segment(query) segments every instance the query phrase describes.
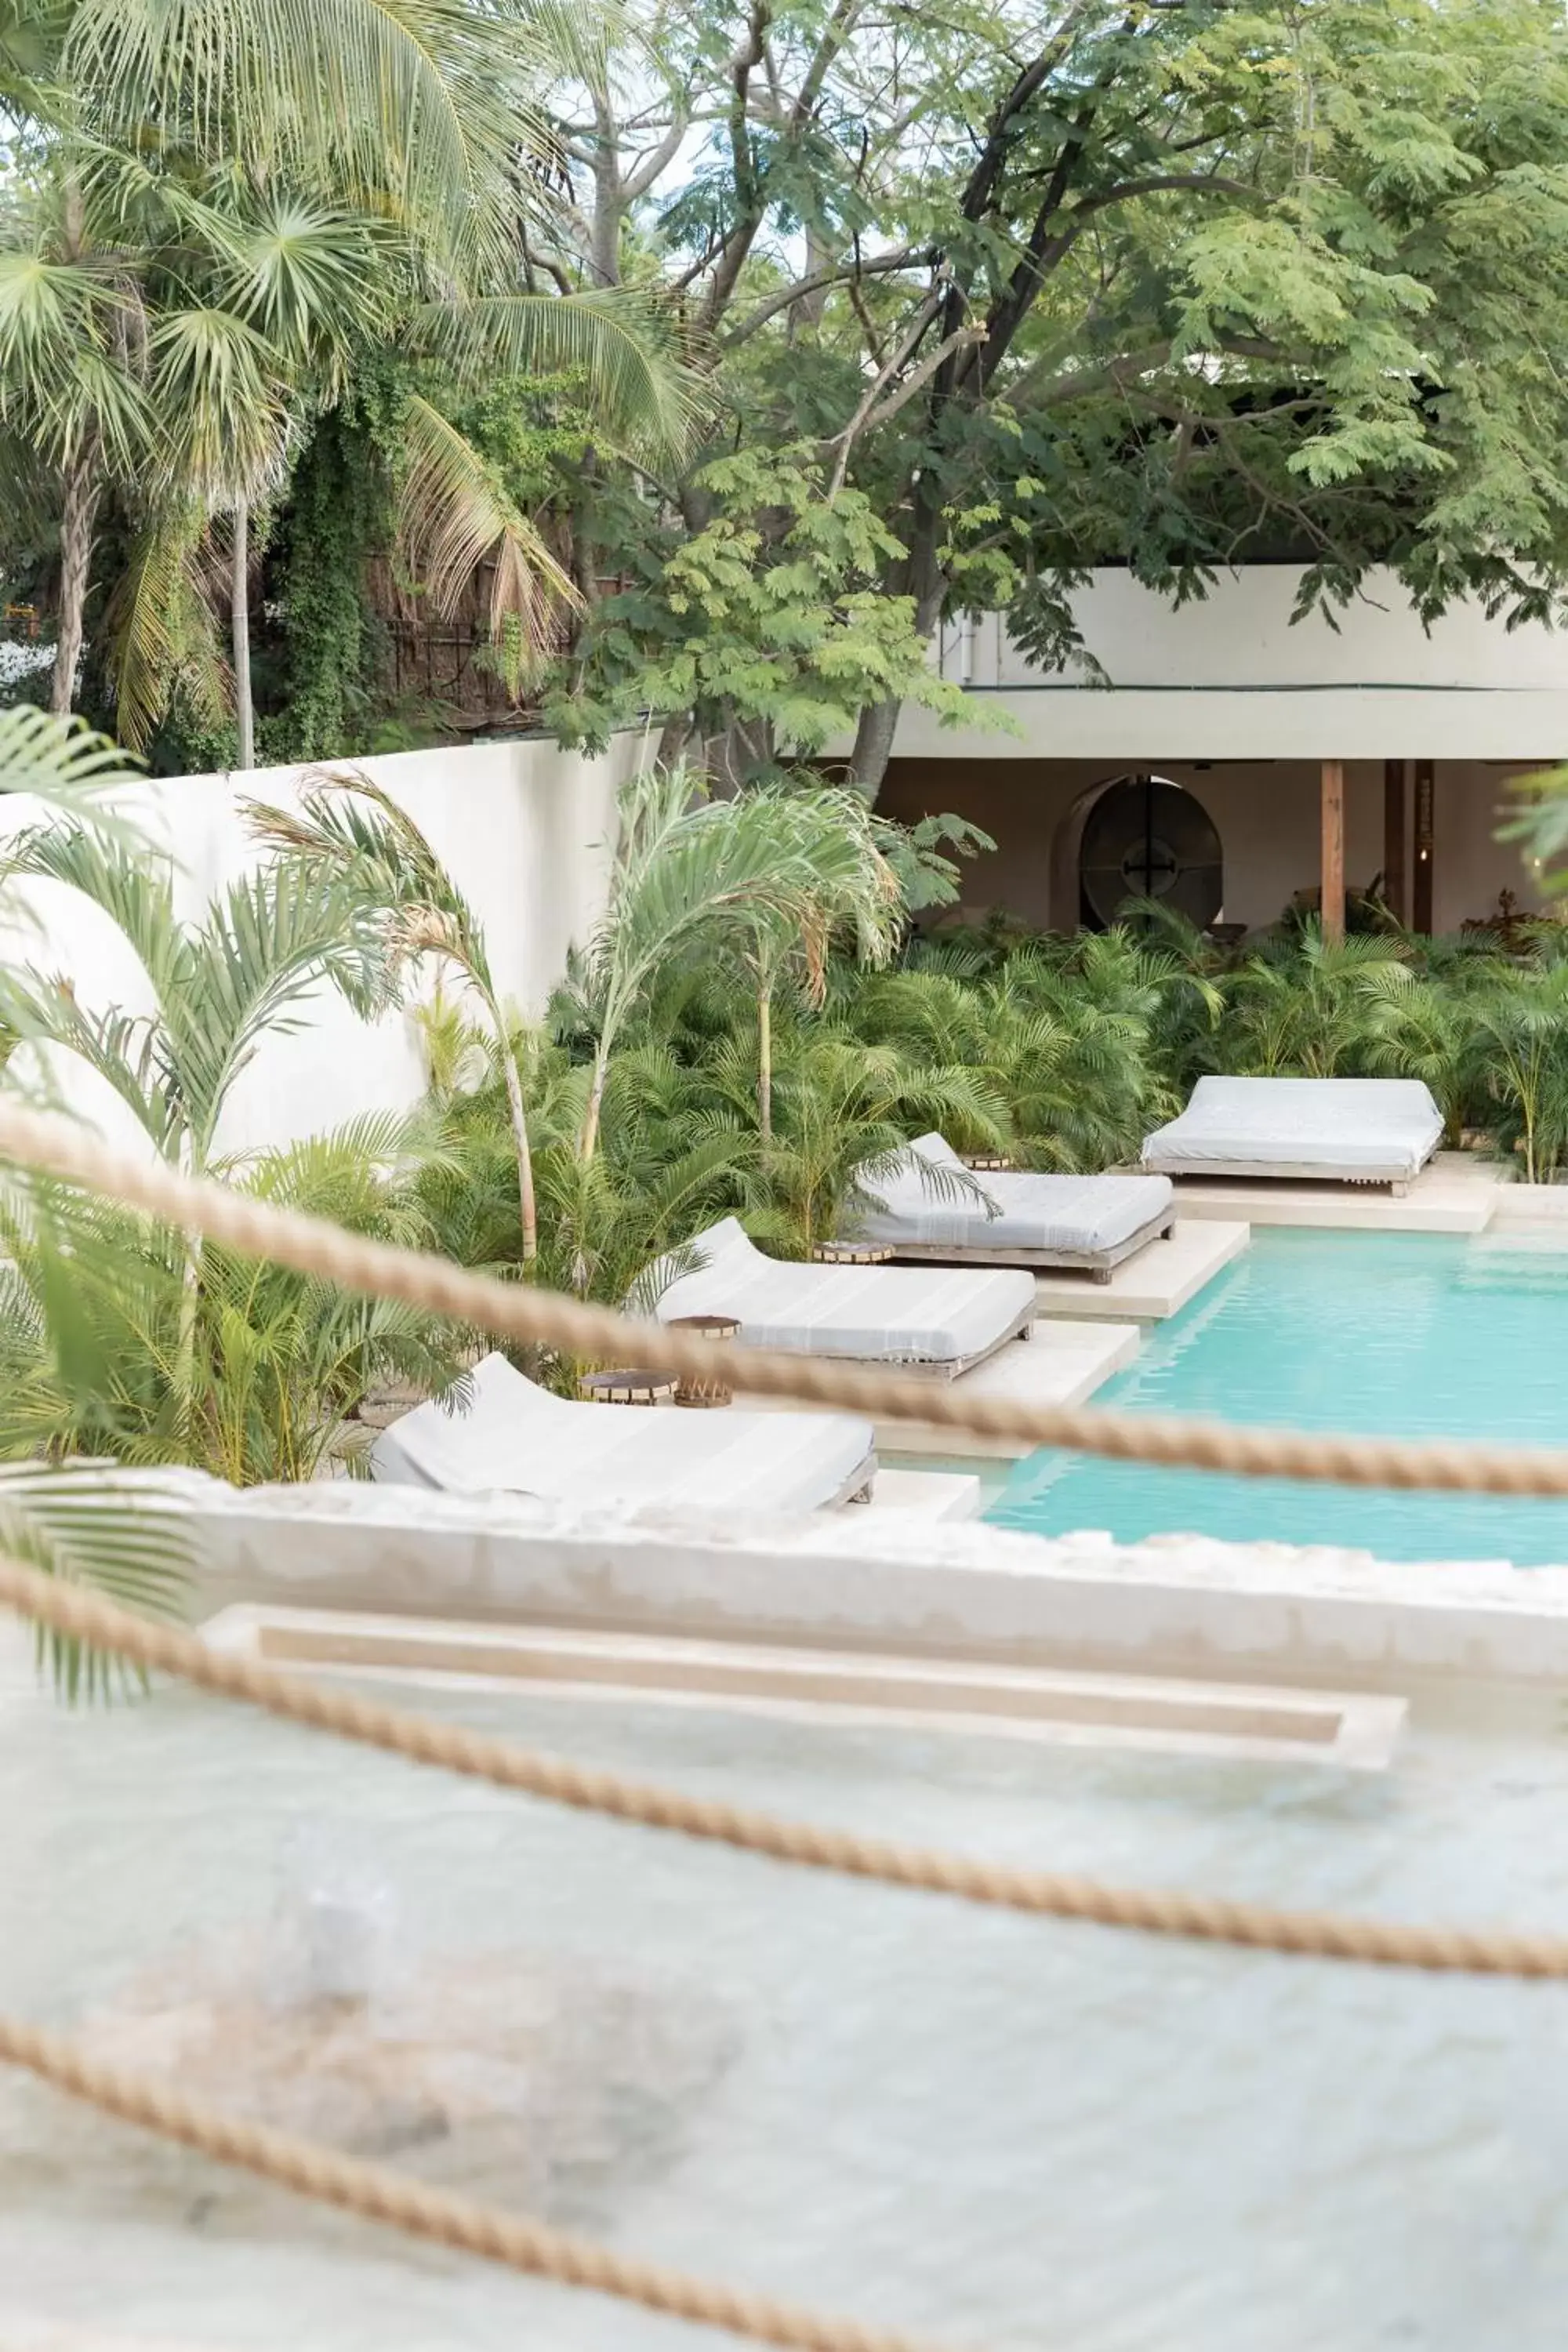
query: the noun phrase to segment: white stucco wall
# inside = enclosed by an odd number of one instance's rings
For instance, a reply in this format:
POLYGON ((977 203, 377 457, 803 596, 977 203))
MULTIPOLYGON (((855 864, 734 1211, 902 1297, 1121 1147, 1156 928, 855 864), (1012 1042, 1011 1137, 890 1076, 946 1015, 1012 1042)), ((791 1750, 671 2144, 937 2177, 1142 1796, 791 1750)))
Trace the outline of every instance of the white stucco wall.
MULTIPOLYGON (((628 732, 597 761, 535 740, 422 751, 353 762, 392 794, 423 829, 479 913, 500 992, 521 1010, 538 1014, 563 971, 569 947, 585 935, 600 910, 614 837, 616 793, 643 754, 644 737, 628 732)), ((297 1140, 368 1111, 411 1107, 424 1091, 424 1071, 413 1024, 401 1013, 367 1027, 332 993, 322 992, 309 1008, 300 1034, 268 1040, 237 1087, 219 1141, 226 1151, 297 1140)), ((146 782, 127 797, 126 808, 174 858, 176 900, 182 916, 196 921, 215 892, 266 856, 248 837, 241 805, 246 797, 296 805, 304 770, 275 769, 146 782)), ((151 1010, 151 986, 112 924, 76 893, 47 883, 28 887, 29 929, 8 922, 2 951, 70 978, 84 1006, 151 1010)), ((65 1099, 122 1145, 139 1141, 141 1132, 106 1087, 62 1056, 51 1065, 65 1099)), ((37 811, 22 800, 0 802, 0 835, 35 819, 37 811)))
POLYGON ((1375 572, 1334 627, 1319 616, 1291 625, 1299 572, 1291 566, 1250 566, 1218 578, 1205 599, 1177 610, 1120 570, 1100 570, 1072 601, 1087 645, 1110 678, 1109 689, 1037 671, 1007 638, 998 615, 946 626, 934 654, 945 676, 973 689, 977 705, 1009 712, 1017 733, 942 729, 924 711, 905 711, 894 748, 898 756, 1005 759, 1025 755, 1158 765, 1178 760, 1423 757, 1548 762, 1568 755, 1568 636, 1535 625, 1511 631, 1473 604, 1459 604, 1425 631, 1394 575, 1375 572))

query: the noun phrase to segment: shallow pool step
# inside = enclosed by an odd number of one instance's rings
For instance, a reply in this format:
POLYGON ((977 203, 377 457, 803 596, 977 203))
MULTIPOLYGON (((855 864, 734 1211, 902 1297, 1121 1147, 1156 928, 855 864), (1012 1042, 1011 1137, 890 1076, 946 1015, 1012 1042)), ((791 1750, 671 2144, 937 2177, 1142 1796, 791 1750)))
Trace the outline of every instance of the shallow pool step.
POLYGON ((523 1689, 580 1698, 628 1698, 696 1707, 734 1708, 800 1720, 879 1724, 958 1734, 1367 1769, 1386 1768, 1405 1715, 1404 1699, 1381 1696, 1048 1671, 931 1658, 519 1625, 500 1626, 238 1605, 209 1622, 203 1638, 216 1647, 281 1665, 479 1689, 523 1689))

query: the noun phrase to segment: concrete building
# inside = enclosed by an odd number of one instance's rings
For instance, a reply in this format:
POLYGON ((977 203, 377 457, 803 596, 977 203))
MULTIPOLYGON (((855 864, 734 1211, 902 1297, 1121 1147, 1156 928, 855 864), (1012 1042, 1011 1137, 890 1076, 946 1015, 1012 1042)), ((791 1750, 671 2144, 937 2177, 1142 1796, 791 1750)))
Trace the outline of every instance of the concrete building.
POLYGON ((1321 898, 1330 929, 1342 921, 1345 895, 1372 886, 1415 929, 1445 932, 1496 913, 1504 890, 1526 911, 1541 905, 1541 877, 1499 834, 1513 780, 1568 759, 1568 639, 1535 624, 1510 630, 1472 604, 1453 610, 1425 631, 1394 577, 1373 575, 1334 627, 1319 616, 1291 625, 1299 573, 1281 565, 1224 574, 1205 601, 1176 610, 1121 571, 1100 571, 1076 601, 1082 635, 1110 684, 1039 672, 1009 640, 999 615, 946 625, 936 653, 942 670, 984 706, 1009 713, 1016 732, 942 728, 926 711, 905 710, 879 805, 900 820, 949 809, 973 819, 994 837, 998 851, 966 869, 965 916, 1002 908, 1030 925, 1060 928, 1101 921, 1126 891, 1148 887, 1208 919, 1251 929, 1273 922, 1298 894, 1321 898))

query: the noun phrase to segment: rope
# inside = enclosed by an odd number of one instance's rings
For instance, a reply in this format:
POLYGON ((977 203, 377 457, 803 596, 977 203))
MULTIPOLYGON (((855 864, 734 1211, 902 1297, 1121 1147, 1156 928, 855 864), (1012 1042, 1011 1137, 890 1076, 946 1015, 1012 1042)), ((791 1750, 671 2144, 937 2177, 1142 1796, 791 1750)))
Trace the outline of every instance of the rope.
POLYGON ((1425 1927, 1277 1908, 1180 1891, 1116 1888, 1078 1876, 1023 1869, 795 1822, 586 1767, 456 1725, 405 1713, 353 1693, 209 1648, 183 1628, 152 1622, 106 1600, 0 1556, 0 1603, 67 1636, 279 1717, 419 1762, 568 1807, 728 1845, 780 1861, 990 1906, 1156 1934, 1380 1966, 1542 1979, 1568 1978, 1568 1939, 1541 1935, 1425 1927))
POLYGON ((248 1257, 268 1260, 363 1295, 396 1299, 516 1342, 591 1360, 629 1362, 697 1381, 720 1381, 732 1389, 1021 1444, 1249 1476, 1513 1496, 1568 1496, 1568 1454, 1540 1449, 1317 1434, 1083 1407, 1047 1406, 974 1394, 961 1384, 892 1375, 878 1368, 712 1342, 549 1292, 472 1274, 447 1260, 354 1236, 329 1222, 272 1205, 208 1181, 113 1151, 83 1127, 0 1102, 0 1156, 106 1195, 248 1257))
MULTIPOLYGON (((135 1162, 66 1121, 0 1104, 0 1151, 28 1167, 88 1187, 227 1247, 368 1295, 394 1297, 514 1340, 590 1357, 630 1352, 651 1368, 773 1395, 1038 1444, 1254 1475, 1510 1494, 1568 1495, 1568 1457, 1526 1449, 1443 1447, 1232 1428, 1092 1411, 1018 1406, 829 1361, 723 1348, 543 1292, 498 1284, 427 1255, 396 1250, 163 1167, 135 1162)), ((1568 1977, 1568 1938, 1394 1924, 1281 1909, 1173 1891, 1116 1888, 1062 1874, 1026 1871, 800 1823, 598 1771, 210 1650, 187 1631, 159 1624, 0 1556, 0 1601, 56 1632, 293 1721, 544 1800, 741 1848, 785 1862, 1023 1911, 1204 1940, 1378 1965, 1559 1979, 1568 1977)), ((528 2216, 504 2214, 315 2143, 205 2106, 157 2080, 100 2062, 68 2037, 0 2016, 0 2057, 96 2107, 310 2198, 502 2265, 801 2352, 917 2352, 909 2338, 645 2263, 528 2216)))
POLYGON ((190 2099, 164 2081, 103 2063, 71 2039, 23 2022, 0 2018, 0 2059, 98 2108, 308 2197, 447 2247, 568 2286, 588 2288, 684 2319, 803 2352, 919 2352, 909 2336, 703 2280, 630 2256, 527 2215, 511 2215, 436 2189, 392 2168, 351 2158, 321 2144, 287 2134, 190 2099))

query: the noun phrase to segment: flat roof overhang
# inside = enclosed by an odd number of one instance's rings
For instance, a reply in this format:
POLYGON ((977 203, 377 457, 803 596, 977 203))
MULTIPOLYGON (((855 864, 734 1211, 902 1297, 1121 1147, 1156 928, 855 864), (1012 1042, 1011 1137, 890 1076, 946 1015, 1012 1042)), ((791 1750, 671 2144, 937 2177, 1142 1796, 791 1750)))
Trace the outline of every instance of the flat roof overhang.
POLYGON ((1008 712, 1016 730, 942 726, 931 712, 905 706, 895 738, 893 757, 976 760, 1087 759, 1119 763, 1195 760, 1289 760, 1422 758, 1549 765, 1568 758, 1568 689, 1388 685, 1197 688, 1162 686, 1099 688, 1068 681, 1043 681, 1027 687, 969 688, 975 705, 1008 712))

